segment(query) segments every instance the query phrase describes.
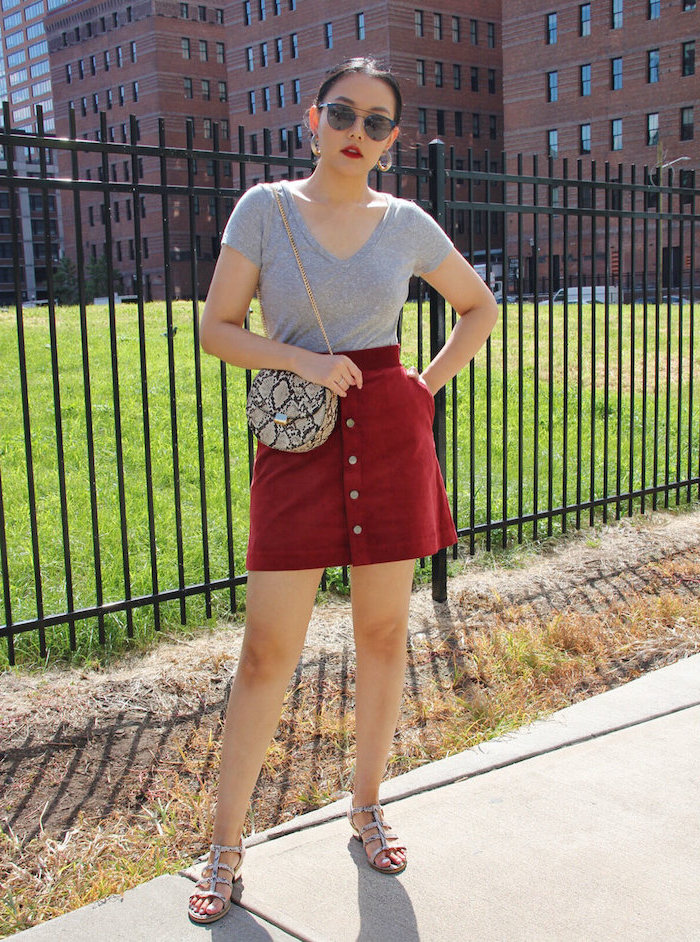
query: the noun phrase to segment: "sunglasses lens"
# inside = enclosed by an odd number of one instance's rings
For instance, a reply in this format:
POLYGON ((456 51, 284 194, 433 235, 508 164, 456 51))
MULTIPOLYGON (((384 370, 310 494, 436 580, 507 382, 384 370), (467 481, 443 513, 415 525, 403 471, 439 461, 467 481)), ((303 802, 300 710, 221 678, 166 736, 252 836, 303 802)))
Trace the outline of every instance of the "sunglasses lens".
POLYGON ((327 116, 328 124, 335 130, 345 130, 351 126, 355 120, 355 113, 350 107, 340 104, 329 104, 327 107, 327 116))
POLYGON ((371 114, 364 119, 364 126, 368 135, 372 140, 379 141, 384 140, 391 132, 393 124, 389 119, 381 115, 371 114))

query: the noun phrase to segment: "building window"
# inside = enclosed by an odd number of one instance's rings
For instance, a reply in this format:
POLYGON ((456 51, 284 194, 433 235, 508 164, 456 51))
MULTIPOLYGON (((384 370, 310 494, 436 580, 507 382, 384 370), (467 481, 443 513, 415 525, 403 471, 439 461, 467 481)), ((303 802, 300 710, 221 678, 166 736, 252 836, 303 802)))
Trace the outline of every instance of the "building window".
POLYGON ((227 87, 227 81, 218 81, 218 87, 219 101, 224 102, 228 100, 227 87))
POLYGON ((547 154, 551 157, 558 157, 558 129, 550 129, 547 133, 547 154))
POLYGON ((186 37, 181 37, 181 50, 183 59, 191 59, 191 54, 190 39, 186 37))
POLYGON ((187 99, 193 99, 193 83, 191 77, 184 77, 183 81, 184 83, 184 97, 187 99))
POLYGON ((365 16, 363 12, 361 12, 356 15, 356 38, 359 40, 363 40, 366 38, 365 21, 365 16))
POLYGON ((266 18, 266 4, 265 0, 258 0, 258 20, 263 22, 266 18))
POLYGON ((478 45, 478 21, 475 19, 470 19, 470 41, 472 45, 478 45))
POLYGON ((648 5, 648 19, 651 20, 660 18, 661 10, 661 4, 660 0, 649 0, 648 5))
POLYGON ((211 99, 211 85, 210 80, 206 79, 201 79, 201 88, 202 96, 203 100, 208 101, 211 99))
POLYGON ((682 76, 690 76, 695 74, 695 41, 689 41, 682 44, 682 76))
POLYGON ((93 113, 97 114, 99 111, 99 97, 98 93, 93 93, 92 98, 92 105, 93 113))
POLYGON ((435 40, 442 40, 442 15, 439 13, 433 13, 433 35, 435 40))
POLYGON ((424 16, 422 10, 414 10, 414 19, 415 33, 416 37, 421 38, 424 36, 424 16))
POLYGON ((591 32, 591 3, 585 3, 580 5, 579 10, 579 35, 583 37, 585 36, 589 36, 591 32))
POLYGON ((325 48, 329 49, 333 48, 333 34, 332 23, 324 23, 324 36, 325 48))
POLYGON ((215 21, 217 25, 224 25, 224 12, 223 8, 215 8, 215 21))
POLYGON ((425 86, 426 82, 425 77, 425 60, 419 59, 416 61, 417 83, 418 86, 425 86))
POLYGON ((591 125, 587 123, 579 126, 579 151, 581 155, 590 154, 591 150, 591 125))
POLYGON ((435 62, 435 87, 443 87, 443 62, 435 62))
POLYGON ((180 18, 189 19, 189 4, 186 2, 180 2, 180 18))
POLYGON ((67 84, 71 84, 72 80, 72 67, 70 63, 66 65, 66 82, 67 84))
POLYGON ((290 43, 291 59, 298 59, 298 34, 294 33, 290 35, 290 43))
POLYGON ((267 67, 268 63, 268 55, 267 42, 262 42, 259 47, 260 59, 260 64, 262 68, 267 67))
POLYGON ((659 117, 658 113, 647 114, 647 129, 646 140, 647 146, 655 146, 658 142, 659 121, 659 117))
POLYGON ((118 68, 122 68, 123 64, 123 60, 122 49, 120 45, 115 48, 116 60, 118 68))
POLYGON ((90 67, 90 72, 92 76, 96 75, 96 58, 93 54, 89 59, 90 67))
POLYGON ((132 63, 137 63, 137 58, 136 41, 131 41, 130 44, 130 58, 132 63))
POLYGON ((693 107, 691 106, 681 108, 680 140, 692 140, 694 137, 694 130, 693 107))
POLYGON ((455 90, 461 89, 461 66, 458 64, 453 64, 453 86, 455 90))
POLYGON ((622 119, 617 119, 611 120, 611 150, 616 151, 622 150, 623 144, 622 119))
POLYGON ((110 54, 109 50, 104 50, 104 67, 105 71, 110 71, 110 54))
POLYGON ((107 109, 111 110, 113 106, 113 96, 112 89, 108 88, 106 91, 106 105, 107 109))
POLYGON ((125 89, 124 85, 118 85, 118 95, 119 105, 122 106, 125 104, 125 89))
POLYGON ((427 109, 420 107, 418 110, 418 132, 421 134, 427 134, 427 109))
POLYGON ((554 102, 558 100, 558 70, 547 72, 547 102, 554 102))
POLYGON ((203 120, 203 135, 205 139, 210 139, 212 136, 212 119, 205 117, 203 120))
POLYGON ((282 152, 286 152, 288 145, 288 134, 286 128, 281 128, 279 131, 279 150, 282 152))
POLYGON ((491 95, 496 93, 496 71, 493 69, 487 69, 488 83, 488 91, 491 95))
POLYGON ((445 135, 445 112, 441 109, 437 109, 436 113, 437 129, 437 135, 445 135))
POLYGON ((580 67, 580 96, 590 96, 591 92, 591 64, 585 64, 580 67))
POLYGON ((267 112, 270 111, 271 106, 270 91, 270 87, 263 87, 262 91, 263 105, 263 110, 267 112))
POLYGON ((84 79, 85 74, 84 67, 84 63, 83 59, 79 59, 78 62, 78 72, 80 80, 84 79))
POLYGON ((229 138, 229 119, 222 119, 220 123, 221 132, 221 136, 224 140, 229 138))
POLYGON ((281 38, 277 38, 275 41, 275 59, 277 63, 281 63, 283 60, 283 42, 281 38))
POLYGON ((489 138, 493 140, 497 139, 497 115, 489 115, 489 138))
POLYGON ((472 116, 472 135, 475 139, 480 137, 480 114, 475 112, 472 116))
POLYGON ((252 21, 251 12, 251 5, 250 0, 244 0, 243 5, 243 20, 245 26, 250 26, 252 21))
POLYGON ((284 108, 285 104, 285 92, 283 83, 279 83, 277 86, 277 99, 279 108, 284 108))
POLYGON ((206 6, 202 5, 198 5, 198 17, 201 22, 207 22, 207 13, 206 6))
POLYGON ((622 28, 623 24, 623 0, 612 0, 611 9, 611 29, 617 29, 622 28))
POLYGON ((454 111, 454 117, 455 137, 463 137, 463 115, 461 111, 454 111))
POLYGON ((199 39, 199 57, 201 62, 208 62, 208 44, 207 40, 199 39))
POLYGON ((487 22, 487 44, 488 48, 495 48, 496 44, 495 27, 495 23, 491 22, 487 22))
POLYGON ((248 91, 248 110, 249 114, 254 115, 256 112, 255 91, 248 91))
POLYGON ((247 71, 252 72, 254 69, 254 55, 252 47, 246 47, 246 57, 247 71))
POLYGON ((647 82, 651 84, 659 82, 659 49, 652 49, 648 51, 647 58, 647 82))
POLYGON ((460 16, 452 16, 452 25, 451 29, 452 35, 452 40, 455 44, 460 42, 461 27, 460 29, 460 16))
POLYGON ((557 12, 553 13, 546 14, 545 25, 545 41, 547 45, 552 45, 557 43, 557 12))
POLYGON ((139 99, 139 84, 137 80, 132 83, 132 100, 137 103, 139 99))
POLYGON ((683 0, 682 8, 684 10, 682 11, 693 10, 696 8, 696 0, 683 0))
POLYGON ((621 57, 616 57, 611 60, 611 90, 618 90, 622 88, 623 84, 623 61, 621 57))
POLYGON ((225 44, 222 42, 216 42, 216 58, 217 64, 225 64, 225 44))
POLYGON ((477 66, 471 66, 470 69, 470 83, 471 91, 476 92, 479 90, 479 71, 477 66))
POLYGON ((301 104, 300 79, 294 79, 292 83, 293 99, 294 104, 301 104))

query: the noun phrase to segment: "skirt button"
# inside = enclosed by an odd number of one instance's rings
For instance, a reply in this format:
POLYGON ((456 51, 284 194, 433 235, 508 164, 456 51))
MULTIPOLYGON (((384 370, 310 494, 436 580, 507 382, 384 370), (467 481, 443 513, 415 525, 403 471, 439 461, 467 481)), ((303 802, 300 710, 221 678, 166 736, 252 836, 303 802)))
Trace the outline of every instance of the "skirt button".
POLYGON ((362 532, 362 527, 359 525, 355 525, 353 528, 353 533, 357 535, 361 534, 362 532))

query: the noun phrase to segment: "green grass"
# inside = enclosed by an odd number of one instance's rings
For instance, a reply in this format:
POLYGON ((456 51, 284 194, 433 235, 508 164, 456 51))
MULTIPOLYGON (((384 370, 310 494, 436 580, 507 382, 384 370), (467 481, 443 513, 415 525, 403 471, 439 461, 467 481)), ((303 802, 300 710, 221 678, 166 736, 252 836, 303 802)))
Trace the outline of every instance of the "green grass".
MULTIPOLYGON (((655 309, 648 309, 647 371, 643 373, 643 310, 634 309, 635 349, 631 344, 632 310, 624 306, 620 331, 617 308, 611 308, 607 325, 603 306, 596 306, 595 334, 591 307, 583 307, 580 326, 574 306, 565 333, 562 307, 533 309, 509 304, 490 341, 490 387, 485 349, 457 379, 457 435, 458 525, 463 527, 518 514, 518 461, 523 465, 522 507, 525 513, 548 507, 550 462, 554 506, 576 502, 578 481, 582 499, 615 493, 619 439, 621 490, 642 486, 641 453, 646 454, 645 486, 654 483, 654 439, 658 440, 656 483, 676 479, 680 454, 680 479, 698 473, 698 389, 690 412, 689 377, 697 378, 700 341, 685 309, 681 325, 678 308, 662 309, 657 329, 655 309), (646 390, 648 411, 645 436, 642 429, 642 396, 646 390), (577 363, 579 325, 582 339, 582 370, 577 363), (620 395, 617 383, 618 354, 622 365, 620 395), (581 462, 577 461, 577 434, 582 441, 581 462), (564 414, 568 422, 568 443, 564 446, 564 414), (691 336, 694 342, 693 363, 688 355, 691 336), (630 473, 629 448, 634 450, 634 465, 630 473), (667 362, 666 337, 673 339, 667 362), (474 409, 469 404, 473 376, 474 409), (491 440, 486 439, 490 408, 491 440), (605 369, 606 343, 611 364, 605 369), (567 468, 566 494, 561 479, 567 468), (684 339, 679 356, 678 332, 684 339), (549 331, 553 337, 550 363, 549 331)), ((48 311, 41 308, 23 311, 43 610, 48 614, 66 610, 66 592, 48 311)), ((81 322, 78 308, 59 308, 56 327, 74 607, 94 606, 97 590, 91 516, 91 480, 86 441, 81 322)), ((0 461, 13 621, 35 617, 37 611, 15 313, 0 313, 0 356, 4 381, 0 389, 0 461)), ((89 307, 86 322, 95 453, 95 485, 103 598, 106 603, 124 598, 112 360, 108 309, 89 307)), ((135 305, 119 306, 115 332, 120 395, 128 556, 132 597, 152 592, 138 317, 135 305)), ((165 304, 153 303, 146 306, 144 330, 158 579, 161 591, 178 587, 179 577, 171 425, 169 363, 165 304)), ((185 585, 205 580, 192 302, 173 304, 173 357, 177 410, 183 567, 185 585)), ((203 476, 206 484, 209 569, 211 579, 225 579, 229 574, 222 437, 221 374, 219 362, 203 354, 201 364, 203 476)), ((244 570, 248 506, 248 451, 244 409, 245 375, 227 367, 233 543, 236 573, 244 570)), ((70 654, 66 625, 47 630, 47 660, 106 658, 132 644, 150 643, 155 620, 151 606, 133 610, 134 643, 126 640, 126 614, 105 616, 106 646, 98 647, 96 618, 76 623, 78 652, 70 654)), ((16 662, 30 666, 40 663, 38 633, 29 632, 15 638, 16 662)), ((403 320, 404 363, 416 362, 416 305, 408 305, 403 320)), ((190 625, 208 620, 204 598, 192 595, 185 604, 190 625)), ((161 626, 175 631, 180 621, 179 602, 161 604, 161 626)), ((216 618, 228 613, 229 591, 213 593, 211 616, 216 618)), ((524 529, 527 540, 549 535, 546 521, 524 529)), ((451 451, 451 403, 448 399, 448 456, 451 451)), ((425 304, 424 327, 426 362, 429 331, 425 304)), ((448 493, 452 494, 453 471, 448 457, 448 493)), ((563 524, 556 518, 550 531, 559 533, 563 524)), ((517 528, 510 528, 507 543, 517 539, 517 528)), ((339 585, 339 573, 331 573, 330 584, 339 585)), ((689 499, 685 490, 670 501, 689 499)))

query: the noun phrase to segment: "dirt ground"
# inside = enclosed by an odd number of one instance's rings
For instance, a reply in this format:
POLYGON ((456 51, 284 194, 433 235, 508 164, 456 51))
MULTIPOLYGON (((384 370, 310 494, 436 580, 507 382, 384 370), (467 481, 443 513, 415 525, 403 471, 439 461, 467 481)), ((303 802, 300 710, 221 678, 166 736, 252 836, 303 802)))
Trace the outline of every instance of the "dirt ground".
MULTIPOLYGON (((0 686, 0 779, 2 783, 0 824, 24 841, 44 830, 61 835, 82 813, 99 818, 118 808, 137 808, 149 799, 153 784, 161 769, 180 763, 189 751, 218 735, 227 692, 235 670, 243 629, 235 623, 173 642, 163 638, 147 655, 129 656, 110 670, 51 670, 38 674, 5 673, 0 686)), ((660 513, 574 534, 499 558, 485 554, 465 560, 463 571, 449 580, 449 598, 443 605, 433 602, 429 585, 413 592, 410 624, 410 646, 428 653, 419 659, 408 659, 407 700, 420 700, 423 674, 439 681, 441 671, 452 669, 440 657, 441 643, 459 629, 477 628, 504 607, 517 606, 540 617, 559 611, 599 612, 644 593, 667 590, 700 598, 700 512, 660 513), (670 559, 678 564, 663 568, 670 559)), ((316 607, 304 652, 291 688, 291 709, 285 723, 294 724, 294 695, 305 677, 317 701, 315 715, 322 716, 326 697, 340 698, 343 717, 354 665, 350 605, 345 599, 325 602, 316 607)), ((299 803, 286 795, 282 781, 265 826, 299 811, 299 803)), ((601 679, 599 690, 623 681, 630 676, 629 664, 601 679)), ((657 651, 649 664, 638 658, 636 672, 662 663, 657 651)), ((581 690, 581 697, 597 690, 581 690)), ((312 735, 307 748, 315 749, 312 735)))

